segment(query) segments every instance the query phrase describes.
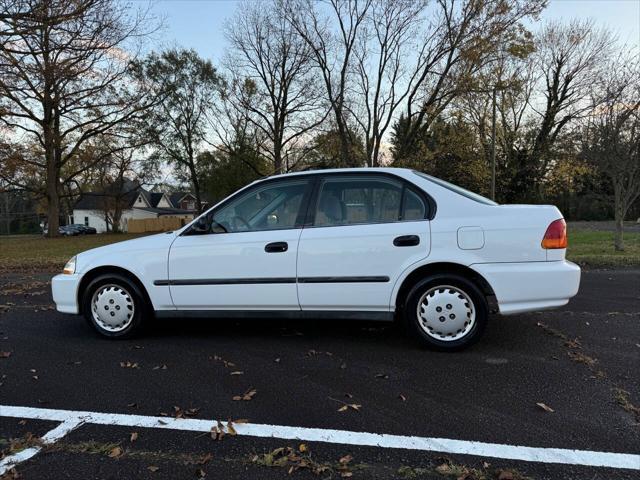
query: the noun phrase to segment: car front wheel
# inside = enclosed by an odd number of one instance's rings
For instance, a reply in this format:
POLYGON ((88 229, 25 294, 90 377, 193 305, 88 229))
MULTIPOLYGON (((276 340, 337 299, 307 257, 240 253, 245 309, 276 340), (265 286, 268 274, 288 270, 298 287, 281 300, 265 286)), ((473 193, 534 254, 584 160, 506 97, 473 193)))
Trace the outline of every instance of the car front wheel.
POLYGON ((463 349, 475 343, 481 336, 486 326, 488 315, 488 308, 486 298, 474 283, 462 276, 451 274, 438 274, 426 278, 416 284, 408 294, 404 307, 404 317, 410 334, 424 346, 439 350, 450 351, 463 349))
POLYGON ((91 281, 85 290, 83 297, 83 313, 86 319, 94 328, 97 332, 106 337, 113 338, 128 338, 136 334, 141 328, 144 319, 149 313, 148 304, 138 286, 127 278, 116 274, 107 274, 98 277, 91 281))

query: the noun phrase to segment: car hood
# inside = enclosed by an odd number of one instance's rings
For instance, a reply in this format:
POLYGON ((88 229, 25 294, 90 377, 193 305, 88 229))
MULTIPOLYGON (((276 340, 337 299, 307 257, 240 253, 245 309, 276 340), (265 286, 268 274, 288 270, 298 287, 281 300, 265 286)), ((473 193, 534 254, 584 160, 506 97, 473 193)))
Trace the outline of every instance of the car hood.
POLYGON ((168 250, 171 244, 176 237, 176 232, 165 232, 119 242, 88 250, 77 254, 76 267, 76 271, 80 273, 84 271, 97 263, 105 264, 109 264, 109 257, 114 256, 119 256, 116 254, 126 253, 128 257, 137 252, 147 252, 161 250, 168 250))

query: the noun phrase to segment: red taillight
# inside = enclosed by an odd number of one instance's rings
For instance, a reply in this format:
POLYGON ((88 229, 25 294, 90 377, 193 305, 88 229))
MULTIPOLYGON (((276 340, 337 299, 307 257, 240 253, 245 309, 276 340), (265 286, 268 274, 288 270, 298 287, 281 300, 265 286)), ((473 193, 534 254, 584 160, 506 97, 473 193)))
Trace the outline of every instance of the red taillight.
POLYGON ((566 224, 564 219, 559 219, 552 222, 548 227, 542 241, 542 248, 547 249, 562 249, 567 248, 568 242, 566 224))

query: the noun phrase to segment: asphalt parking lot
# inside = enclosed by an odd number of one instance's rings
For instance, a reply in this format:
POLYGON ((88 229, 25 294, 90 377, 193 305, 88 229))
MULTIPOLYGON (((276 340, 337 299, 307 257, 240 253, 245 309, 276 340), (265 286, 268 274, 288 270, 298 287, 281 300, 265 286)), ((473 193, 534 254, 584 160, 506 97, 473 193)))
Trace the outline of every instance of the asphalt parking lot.
POLYGON ((58 314, 51 303, 47 274, 5 274, 0 279, 0 447, 5 478, 44 479, 84 479, 305 478, 620 479, 640 479, 640 271, 634 270, 584 272, 580 294, 562 310, 505 317, 493 316, 482 342, 468 350, 452 354, 421 350, 392 325, 330 321, 281 321, 157 320, 140 339, 114 342, 98 338, 81 317, 58 314), (604 452, 623 454, 629 468, 612 468, 604 452), (524 452, 529 460, 513 460, 512 451, 524 452), (589 466, 600 457, 606 466, 589 466), (361 432, 386 435, 368 437, 361 432))

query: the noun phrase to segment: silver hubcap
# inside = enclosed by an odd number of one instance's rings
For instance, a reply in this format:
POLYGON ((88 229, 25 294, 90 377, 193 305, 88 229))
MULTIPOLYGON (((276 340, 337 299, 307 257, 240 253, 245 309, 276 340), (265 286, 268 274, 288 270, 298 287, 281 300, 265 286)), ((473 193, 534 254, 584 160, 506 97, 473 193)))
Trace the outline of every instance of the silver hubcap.
POLYGON ((418 303, 417 314, 419 324, 424 331, 430 336, 441 341, 452 341, 462 338, 470 332, 475 323, 475 310, 473 302, 465 292, 456 287, 445 285, 431 288, 423 295, 418 303))
POLYGON ((127 290, 117 285, 106 285, 101 287, 94 293, 91 304, 93 318, 98 325, 105 330, 112 332, 118 332, 127 328, 130 324, 134 316, 135 310, 133 299, 127 290))

